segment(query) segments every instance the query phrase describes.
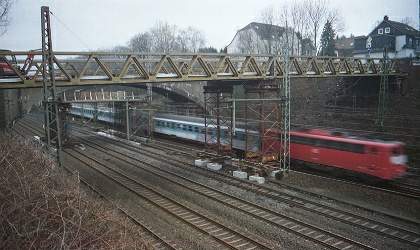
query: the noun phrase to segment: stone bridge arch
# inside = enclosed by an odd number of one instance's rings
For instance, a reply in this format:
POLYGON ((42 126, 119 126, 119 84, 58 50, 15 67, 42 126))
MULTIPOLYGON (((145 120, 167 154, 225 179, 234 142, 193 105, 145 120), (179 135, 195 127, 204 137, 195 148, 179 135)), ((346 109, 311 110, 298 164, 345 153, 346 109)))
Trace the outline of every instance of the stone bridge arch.
MULTIPOLYGON (((204 100, 203 87, 207 85, 207 82, 203 81, 204 82, 199 82, 191 83, 187 82, 179 83, 161 83, 152 85, 153 93, 157 94, 163 97, 166 97, 171 100, 175 102, 186 103, 192 103, 198 106, 199 108, 204 109, 204 100)), ((136 89, 147 90, 147 85, 143 84, 139 85, 137 84, 135 85, 116 85, 94 86, 82 86, 67 88, 62 90, 62 96, 64 92, 67 97, 72 96, 74 91, 86 92, 92 90, 105 89, 105 91, 120 91, 125 90, 129 92, 136 89)))

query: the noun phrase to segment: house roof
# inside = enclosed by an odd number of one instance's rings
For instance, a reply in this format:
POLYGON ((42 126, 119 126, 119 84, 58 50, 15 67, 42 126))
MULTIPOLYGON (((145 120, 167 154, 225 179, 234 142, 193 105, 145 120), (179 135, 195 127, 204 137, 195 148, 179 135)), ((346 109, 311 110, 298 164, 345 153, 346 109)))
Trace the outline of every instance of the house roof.
POLYGON ((419 37, 420 35, 420 31, 419 31, 412 27, 406 24, 394 21, 388 20, 384 22, 386 22, 388 23, 396 29, 403 33, 414 36, 419 37))
POLYGON ((371 35, 376 28, 382 24, 385 23, 389 25, 395 29, 401 32, 402 34, 409 35, 417 37, 420 37, 420 31, 419 31, 412 27, 406 24, 399 22, 389 20, 388 16, 384 16, 384 18, 382 22, 374 28, 372 32, 368 35, 371 35))
MULTIPOLYGON (((238 31, 239 32, 244 30, 253 29, 256 33, 261 39, 266 40, 270 38, 270 36, 280 36, 285 32, 286 28, 280 26, 255 22, 251 22, 243 28, 238 31)), ((288 29, 292 30, 291 28, 288 29)))

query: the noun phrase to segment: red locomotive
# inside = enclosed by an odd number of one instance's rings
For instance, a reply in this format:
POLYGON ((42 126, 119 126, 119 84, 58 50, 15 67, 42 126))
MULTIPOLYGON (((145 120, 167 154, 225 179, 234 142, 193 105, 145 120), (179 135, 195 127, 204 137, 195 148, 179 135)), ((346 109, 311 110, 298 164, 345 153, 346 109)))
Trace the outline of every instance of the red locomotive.
MULTIPOLYGON (((390 180, 403 176, 407 171, 407 158, 403 151, 404 144, 400 142, 396 142, 373 140, 355 137, 351 137, 339 132, 332 132, 316 129, 309 130, 295 130, 290 132, 290 149, 291 159, 296 160, 343 169, 379 178, 385 180, 390 180)), ((279 141, 280 135, 279 131, 275 130, 266 131, 263 146, 263 152, 278 152, 280 145, 279 141)))

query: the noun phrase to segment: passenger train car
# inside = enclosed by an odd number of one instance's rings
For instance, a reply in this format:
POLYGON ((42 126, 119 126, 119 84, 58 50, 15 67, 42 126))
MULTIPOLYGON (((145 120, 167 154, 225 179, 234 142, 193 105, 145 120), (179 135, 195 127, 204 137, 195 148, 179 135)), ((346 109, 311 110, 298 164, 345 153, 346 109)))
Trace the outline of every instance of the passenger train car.
MULTIPOLYGON (((154 118, 154 132, 168 135, 172 135, 181 138, 205 143, 205 126, 203 118, 163 114, 157 114, 154 118)), ((245 129, 241 128, 236 128, 233 136, 232 137, 232 144, 236 149, 245 150, 245 129)), ((248 150, 254 152, 258 151, 259 147, 258 133, 252 130, 248 130, 248 150)), ((227 126, 221 126, 221 144, 226 145, 231 143, 228 141, 227 126)), ((213 140, 209 143, 216 143, 216 129, 210 125, 207 133, 209 138, 213 140)))
MULTIPOLYGON (((349 136, 344 133, 315 129, 307 129, 305 130, 294 130, 290 132, 290 153, 292 159, 304 162, 346 170, 353 172, 375 177, 384 180, 390 180, 398 178, 404 175, 407 171, 407 158, 404 154, 404 144, 400 142, 373 140, 357 137, 349 136)), ((161 114, 156 114, 154 118, 154 132, 166 135, 172 135, 181 138, 200 142, 204 142, 205 129, 203 118, 161 114)), ((278 159, 278 154, 281 150, 280 137, 280 131, 272 129, 266 130, 262 144, 259 140, 258 132, 252 129, 248 131, 248 150, 256 152, 261 146, 264 152, 272 153, 272 159, 278 159)), ((236 128, 232 140, 232 145, 235 149, 244 150, 245 146, 245 132, 243 128, 236 128)), ((114 122, 111 112, 103 112, 103 116, 98 116, 98 119, 107 122, 114 122)), ((91 118, 89 111, 84 113, 79 110, 79 108, 71 109, 70 113, 77 115, 91 118)), ((221 144, 228 144, 227 139, 227 128, 222 126, 221 139, 221 144)), ((210 128, 208 133, 216 134, 214 128, 210 128)))
MULTIPOLYGON (((88 118, 89 119, 93 119, 93 118, 95 114, 95 110, 91 105, 85 104, 72 104, 70 111, 71 114, 80 117, 88 118)), ((97 118, 100 121, 111 123, 119 122, 123 122, 115 119, 115 114, 113 110, 111 108, 107 107, 98 107, 97 118)))

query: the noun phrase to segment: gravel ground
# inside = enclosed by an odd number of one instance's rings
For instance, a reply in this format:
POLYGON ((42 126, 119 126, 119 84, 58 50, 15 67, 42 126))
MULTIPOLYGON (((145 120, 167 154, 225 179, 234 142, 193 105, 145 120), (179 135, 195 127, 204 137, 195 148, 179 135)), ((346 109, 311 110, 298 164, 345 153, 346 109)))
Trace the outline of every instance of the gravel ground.
POLYGON ((420 213, 418 212, 420 208, 420 200, 370 189, 328 179, 328 183, 321 177, 304 175, 297 172, 291 172, 287 177, 282 180, 283 183, 306 190, 311 192, 329 196, 336 199, 343 200, 366 207, 405 218, 418 221, 420 222, 420 213))

